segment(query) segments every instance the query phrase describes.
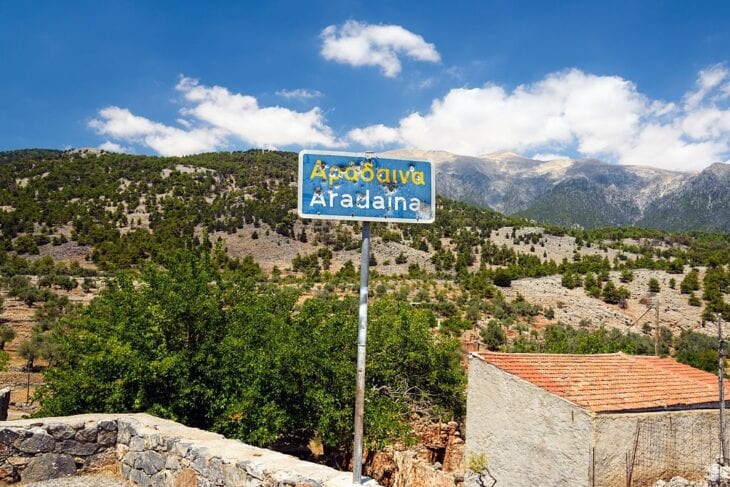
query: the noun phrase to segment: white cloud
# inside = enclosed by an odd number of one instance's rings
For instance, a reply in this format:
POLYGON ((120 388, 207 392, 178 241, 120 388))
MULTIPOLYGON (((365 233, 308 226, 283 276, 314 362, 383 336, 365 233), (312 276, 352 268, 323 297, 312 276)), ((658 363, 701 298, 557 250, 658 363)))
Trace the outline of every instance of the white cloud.
POLYGON ((187 130, 169 126, 133 114, 127 109, 114 106, 110 106, 99 111, 100 119, 94 119, 88 124, 99 133, 128 143, 145 145, 163 156, 184 155, 217 150, 224 146, 225 140, 225 134, 220 129, 213 127, 204 127, 187 130))
POLYGON ((366 147, 383 147, 384 145, 396 143, 400 140, 399 130, 379 124, 360 129, 360 128, 352 130, 348 133, 348 137, 355 142, 366 147))
POLYGON ((121 153, 128 153, 130 150, 116 143, 110 141, 106 141, 98 146, 99 149, 104 150, 108 152, 121 153))
POLYGON ((537 153, 529 156, 530 159, 542 161, 549 161, 558 160, 571 159, 569 156, 551 153, 537 153))
POLYGON ((286 99, 293 99, 304 100, 322 97, 322 93, 316 90, 311 90, 299 88, 298 89, 290 90, 283 89, 276 92, 276 95, 280 96, 286 99))
POLYGON ((323 44, 321 50, 321 54, 325 59, 357 67, 362 66, 379 66, 386 77, 394 77, 401 72, 401 55, 415 60, 436 63, 440 61, 440 56, 434 45, 425 41, 423 37, 409 31, 398 25, 375 25, 350 20, 340 27, 333 25, 326 27, 320 34, 323 44))
POLYGON ((182 77, 176 86, 176 90, 182 94, 184 105, 180 112, 186 118, 177 118, 180 127, 170 126, 133 114, 127 109, 114 106, 107 107, 99 111, 99 117, 90 121, 89 126, 101 134, 126 144, 143 145, 162 155, 183 155, 218 150, 228 147, 235 141, 242 141, 252 146, 268 148, 291 145, 338 147, 342 145, 335 137, 325 121, 321 109, 314 108, 306 112, 299 112, 278 106, 260 107, 255 97, 233 93, 220 86, 204 86, 194 79, 182 77))
POLYGON ((443 98, 434 100, 426 113, 415 112, 403 117, 396 126, 375 125, 349 131, 349 139, 364 146, 399 145, 422 149, 443 150, 468 155, 476 155, 504 150, 532 153, 561 153, 575 151, 585 157, 598 157, 625 164, 648 164, 669 169, 684 170, 700 169, 715 161, 726 160, 730 149, 730 108, 722 105, 719 93, 725 88, 722 84, 728 74, 723 66, 714 66, 699 73, 696 90, 686 94, 681 104, 650 99, 642 94, 632 82, 616 76, 598 76, 575 69, 550 74, 536 83, 519 86, 511 91, 492 83, 479 88, 458 88, 450 90, 443 98))
POLYGON ((342 145, 335 138, 331 129, 326 125, 322 111, 317 107, 305 112, 299 112, 282 107, 259 107, 255 97, 232 93, 225 88, 217 86, 207 87, 199 84, 197 80, 183 77, 175 87, 192 106, 182 109, 183 114, 190 116, 237 137, 246 142, 258 147, 268 146, 309 145, 336 147, 342 145))
POLYGON ((693 109, 703 101, 707 94, 723 82, 728 77, 728 69, 723 65, 717 64, 699 72, 696 90, 685 95, 685 102, 687 109, 693 109))

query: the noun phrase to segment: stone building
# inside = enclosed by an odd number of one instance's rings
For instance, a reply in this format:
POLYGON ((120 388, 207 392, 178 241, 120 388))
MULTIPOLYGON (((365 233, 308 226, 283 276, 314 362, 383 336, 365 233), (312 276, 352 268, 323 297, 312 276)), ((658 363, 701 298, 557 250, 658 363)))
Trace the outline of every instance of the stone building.
POLYGON ((700 479, 719 453, 719 408, 717 379, 715 375, 681 364, 670 358, 626 355, 622 353, 593 355, 518 354, 483 352, 470 354, 466 428, 466 467, 472 459, 486 459, 489 471, 501 486, 564 486, 619 487, 653 485, 654 481, 680 475, 689 479, 700 479))

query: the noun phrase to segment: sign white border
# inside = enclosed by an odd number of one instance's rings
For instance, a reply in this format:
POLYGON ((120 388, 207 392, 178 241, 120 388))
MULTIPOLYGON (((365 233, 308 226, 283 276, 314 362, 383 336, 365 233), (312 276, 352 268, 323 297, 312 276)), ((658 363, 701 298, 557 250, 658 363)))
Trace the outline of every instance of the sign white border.
POLYGON ((429 224, 434 222, 436 210, 436 192, 435 179, 436 167, 434 163, 428 160, 424 161, 413 159, 405 159, 398 157, 383 156, 382 158, 407 162, 425 162, 431 165, 431 175, 430 179, 431 191, 431 219, 405 218, 369 217, 330 215, 321 215, 305 213, 303 209, 303 163, 304 155, 309 154, 350 157, 367 159, 368 158, 375 159, 379 158, 379 154, 372 152, 349 152, 306 150, 301 150, 298 157, 297 213, 300 218, 327 220, 365 221, 399 223, 410 223, 429 224))

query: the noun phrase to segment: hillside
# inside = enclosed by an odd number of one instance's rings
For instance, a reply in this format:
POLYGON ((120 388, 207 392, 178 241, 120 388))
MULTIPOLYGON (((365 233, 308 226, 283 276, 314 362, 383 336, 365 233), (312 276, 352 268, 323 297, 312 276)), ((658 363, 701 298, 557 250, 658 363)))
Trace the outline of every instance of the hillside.
MULTIPOLYGON (((347 459, 357 307, 360 226, 357 222, 307 221, 296 216, 296 153, 252 151, 166 158, 84 151, 28 151, 0 152, 0 221, 3 249, 0 255, 0 286, 5 299, 0 330, 12 329, 14 337, 4 340, 11 364, 0 380, 12 385, 16 415, 42 407, 43 414, 69 414, 91 410, 148 411, 262 445, 296 449, 297 454, 336 465, 347 459), (25 374, 29 364, 36 402, 26 405, 25 374), (203 414, 195 404, 212 404, 203 414)), ((713 233, 675 233, 631 227, 588 230, 543 225, 439 196, 436 221, 429 225, 373 224, 370 290, 373 326, 369 403, 375 410, 372 444, 410 443, 433 422, 462 419, 464 376, 459 348, 469 348, 478 340, 489 349, 520 352, 588 353, 611 352, 674 354, 684 362, 711 370, 717 363, 712 322, 721 314, 729 317, 730 235, 713 233)), ((517 161, 516 171, 545 171, 540 163, 503 154, 500 164, 517 161)), ((560 161, 550 170, 607 172, 594 161, 572 169, 560 161)), ((627 206, 608 191, 603 199, 619 208, 627 206)), ((635 175, 625 174, 623 185, 638 185, 635 175)), ((517 203, 530 191, 513 192, 517 203)))

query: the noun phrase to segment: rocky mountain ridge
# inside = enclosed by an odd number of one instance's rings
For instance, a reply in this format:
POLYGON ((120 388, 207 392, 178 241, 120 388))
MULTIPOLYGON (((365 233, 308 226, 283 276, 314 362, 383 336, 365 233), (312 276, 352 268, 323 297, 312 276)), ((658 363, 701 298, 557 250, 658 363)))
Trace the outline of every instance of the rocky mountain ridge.
POLYGON ((404 149, 383 153, 395 157, 424 158, 436 163, 438 168, 437 191, 445 196, 502 212, 527 217, 545 223, 569 226, 577 225, 588 228, 635 225, 671 230, 691 230, 730 231, 730 165, 717 162, 699 173, 669 171, 653 167, 610 164, 596 159, 575 160, 559 159, 544 161, 527 158, 511 152, 499 152, 476 157, 456 155, 441 151, 434 152, 404 149))

